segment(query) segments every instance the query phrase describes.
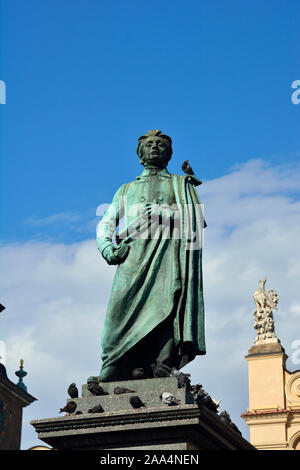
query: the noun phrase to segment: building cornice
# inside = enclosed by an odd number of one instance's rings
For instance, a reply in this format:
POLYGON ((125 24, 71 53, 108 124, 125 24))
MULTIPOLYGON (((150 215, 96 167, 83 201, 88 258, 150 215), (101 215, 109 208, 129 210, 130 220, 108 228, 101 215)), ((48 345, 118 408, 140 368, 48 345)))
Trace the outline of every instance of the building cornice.
POLYGON ((12 396, 18 401, 21 403, 22 407, 24 407, 32 403, 32 402, 37 400, 37 399, 24 390, 19 387, 8 379, 2 376, 0 376, 0 390, 1 388, 12 396))
POLYGON ((287 408, 289 409, 277 410, 279 409, 265 410, 259 410, 249 411, 241 415, 242 418, 255 416, 272 415, 277 415, 277 416, 281 414, 284 415, 292 413, 300 413, 300 409, 295 409, 287 408))

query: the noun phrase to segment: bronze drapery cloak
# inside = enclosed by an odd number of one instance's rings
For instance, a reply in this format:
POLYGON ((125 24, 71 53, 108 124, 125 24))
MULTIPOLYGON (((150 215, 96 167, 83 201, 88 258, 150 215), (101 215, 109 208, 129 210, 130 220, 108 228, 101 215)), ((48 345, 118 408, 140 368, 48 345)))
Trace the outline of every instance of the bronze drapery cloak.
POLYGON ((117 268, 114 279, 102 334, 102 370, 117 363, 120 359, 168 317, 173 316, 173 333, 176 350, 175 367, 182 368, 196 356, 205 353, 203 285, 202 280, 202 250, 201 243, 202 229, 205 225, 199 199, 194 187, 200 182, 193 176, 172 175, 165 168, 155 176, 149 177, 146 170, 133 182, 121 186, 115 195, 111 205, 104 215, 97 229, 97 244, 101 253, 109 245, 120 219, 124 216, 127 226, 121 231, 124 235, 128 226, 132 227, 133 218, 130 213, 130 208, 137 204, 144 204, 149 201, 176 207, 173 218, 177 218, 179 232, 169 227, 167 237, 162 224, 158 225, 154 237, 129 237, 121 242, 129 244, 130 248, 127 258, 117 268))

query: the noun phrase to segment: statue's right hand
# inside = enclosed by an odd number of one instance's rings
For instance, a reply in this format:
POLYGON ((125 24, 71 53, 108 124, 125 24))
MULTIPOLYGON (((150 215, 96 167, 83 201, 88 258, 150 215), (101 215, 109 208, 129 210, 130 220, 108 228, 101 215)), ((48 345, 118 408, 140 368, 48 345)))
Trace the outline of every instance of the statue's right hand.
POLYGON ((108 246, 103 250, 102 255, 103 257, 109 265, 114 264, 113 259, 114 261, 114 245, 112 244, 108 246))
POLYGON ((124 244, 117 246, 112 243, 112 244, 108 246, 103 250, 102 255, 103 257, 109 265, 118 265, 122 263, 125 259, 129 250, 129 246, 124 244))

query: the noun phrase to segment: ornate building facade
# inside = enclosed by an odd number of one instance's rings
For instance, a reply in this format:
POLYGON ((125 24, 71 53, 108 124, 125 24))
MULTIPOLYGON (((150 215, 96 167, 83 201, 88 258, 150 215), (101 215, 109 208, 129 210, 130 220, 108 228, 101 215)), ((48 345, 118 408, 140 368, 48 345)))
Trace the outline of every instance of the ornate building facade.
POLYGON ((20 370, 15 373, 19 378, 19 382, 15 384, 7 378, 6 370, 3 364, 0 364, 0 450, 19 450, 20 448, 23 408, 36 400, 33 396, 28 393, 22 379, 26 373, 23 369, 23 363, 21 362, 20 370))
POLYGON ((277 310, 278 297, 275 291, 271 289, 266 292, 264 288, 266 280, 262 279, 258 289, 254 294, 256 309, 253 313, 255 321, 254 327, 257 333, 254 346, 250 348, 246 357, 248 364, 249 390, 249 409, 242 415, 250 429, 250 441, 257 449, 266 450, 300 450, 300 370, 293 372, 288 371, 286 367, 287 356, 275 332, 272 308, 277 310))

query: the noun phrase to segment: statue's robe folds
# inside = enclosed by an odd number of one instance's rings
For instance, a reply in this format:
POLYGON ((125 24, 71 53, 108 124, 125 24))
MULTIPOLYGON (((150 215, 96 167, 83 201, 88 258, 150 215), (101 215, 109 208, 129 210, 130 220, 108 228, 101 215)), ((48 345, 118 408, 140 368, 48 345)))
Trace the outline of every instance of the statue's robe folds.
MULTIPOLYGON (((104 215, 97 228, 97 244, 101 253, 110 244, 120 220, 125 220, 125 227, 119 230, 115 243, 127 243, 130 248, 125 261, 118 266, 115 274, 102 335, 102 368, 101 375, 105 375, 105 370, 111 366, 117 365, 123 357, 145 339, 155 329, 159 335, 159 326, 168 319, 174 342, 174 353, 172 365, 180 369, 197 356, 205 353, 203 286, 202 279, 202 250, 201 246, 202 229, 205 224, 199 199, 194 187, 200 183, 194 176, 170 174, 165 168, 152 177, 146 169, 134 182, 122 185, 115 195, 111 205, 104 215), (148 223, 145 231, 145 223, 138 226, 135 222, 139 216, 139 210, 148 202, 157 203, 164 208, 165 218, 152 222, 150 233, 148 223), (171 223, 165 223, 170 214, 171 223)), ((156 342, 155 335, 150 341, 156 342)), ((143 367, 143 357, 139 366, 143 367)))

